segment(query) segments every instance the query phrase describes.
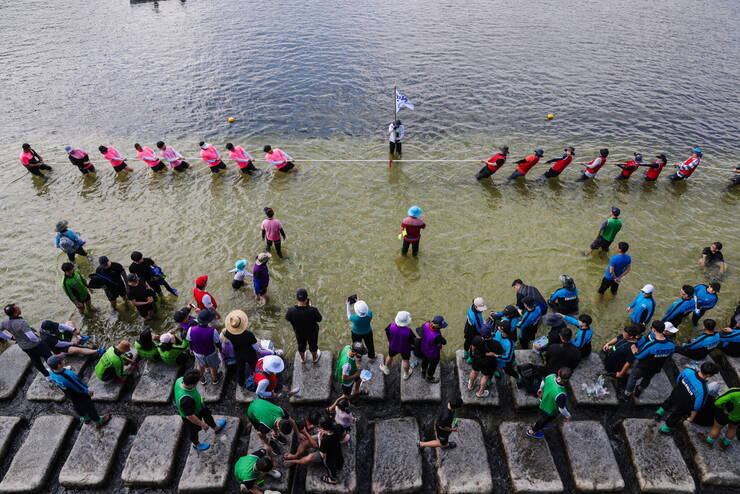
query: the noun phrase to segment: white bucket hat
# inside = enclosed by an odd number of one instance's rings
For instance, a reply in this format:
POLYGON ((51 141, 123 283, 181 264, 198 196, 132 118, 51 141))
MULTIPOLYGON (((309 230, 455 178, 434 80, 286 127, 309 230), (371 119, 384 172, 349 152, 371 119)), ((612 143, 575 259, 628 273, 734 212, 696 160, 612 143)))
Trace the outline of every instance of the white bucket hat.
POLYGON ((282 359, 278 356, 274 355, 269 355, 262 358, 263 364, 263 369, 268 372, 277 374, 284 370, 284 363, 282 359))
POLYGON ((365 301, 359 300, 354 305, 354 310, 357 315, 361 317, 363 317, 367 316, 369 309, 368 305, 365 301))
POLYGON ((399 311, 395 318, 395 324, 400 327, 406 327, 410 325, 412 319, 410 313, 406 311, 399 311))

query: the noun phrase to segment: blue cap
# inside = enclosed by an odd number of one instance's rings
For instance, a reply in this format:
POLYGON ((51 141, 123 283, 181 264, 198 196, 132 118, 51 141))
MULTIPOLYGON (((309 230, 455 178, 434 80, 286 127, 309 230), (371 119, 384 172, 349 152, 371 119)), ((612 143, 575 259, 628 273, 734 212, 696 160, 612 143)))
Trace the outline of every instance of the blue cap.
POLYGON ((436 325, 437 325, 441 328, 445 328, 449 325, 448 324, 441 315, 438 315, 433 318, 432 322, 436 325))
POLYGON ((241 271, 245 269, 248 264, 249 263, 245 260, 243 259, 235 262, 235 266, 236 270, 241 271))
POLYGON ((60 364, 64 360, 65 356, 65 354, 61 353, 63 354, 53 355, 46 360, 48 366, 49 364, 49 367, 53 368, 60 364))
POLYGON ((408 211, 408 215, 412 217, 417 218, 423 213, 422 209, 418 206, 411 206, 408 211))
POLYGON ((698 154, 702 154, 702 149, 698 147, 692 150, 693 152, 698 154))
POLYGON ((207 308, 200 311, 197 315, 197 319, 198 323, 203 324, 208 324, 212 322, 216 317, 215 313, 211 308, 207 308))

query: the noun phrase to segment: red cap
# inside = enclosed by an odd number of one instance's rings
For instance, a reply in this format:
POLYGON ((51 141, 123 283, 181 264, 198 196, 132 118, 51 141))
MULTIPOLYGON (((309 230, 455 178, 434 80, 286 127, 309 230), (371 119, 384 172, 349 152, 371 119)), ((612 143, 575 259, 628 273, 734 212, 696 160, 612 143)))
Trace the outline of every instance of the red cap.
POLYGON ((208 280, 208 276, 207 275, 203 275, 198 277, 195 279, 195 285, 199 287, 205 286, 206 285, 208 280))

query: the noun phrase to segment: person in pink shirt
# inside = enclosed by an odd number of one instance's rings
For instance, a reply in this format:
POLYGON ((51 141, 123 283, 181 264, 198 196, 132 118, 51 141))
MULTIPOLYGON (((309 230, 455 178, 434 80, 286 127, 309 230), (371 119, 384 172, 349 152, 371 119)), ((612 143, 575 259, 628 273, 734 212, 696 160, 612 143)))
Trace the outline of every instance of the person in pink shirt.
POLYGON ((202 161, 208 165, 212 173, 217 173, 221 170, 226 169, 226 166, 221 159, 220 152, 211 144, 201 141, 199 145, 201 149, 200 154, 202 161))
POLYGON ((29 172, 34 175, 43 177, 41 170, 51 170, 53 168, 43 163, 43 159, 36 151, 31 148, 30 144, 24 143, 22 146, 22 151, 20 155, 20 160, 22 164, 27 170, 29 172))
POLYGON ((171 146, 167 146, 164 141, 157 141, 156 146, 160 151, 160 157, 165 161, 177 172, 183 172, 190 167, 189 163, 183 160, 183 156, 173 148, 171 146))
POLYGON ((273 148, 269 145, 265 145, 263 149, 265 153, 265 160, 276 167, 279 172, 288 172, 295 168, 293 158, 279 148, 273 148))
POLYGON ((69 145, 64 148, 66 153, 68 154, 68 158, 73 165, 77 166, 80 171, 83 175, 96 172, 94 165, 90 160, 88 153, 81 149, 77 149, 69 145))
POLYGON ((281 258, 283 258, 281 247, 281 235, 284 240, 286 237, 281 221, 275 218, 273 209, 269 207, 265 207, 263 210, 267 218, 261 223, 261 231, 262 239, 266 241, 267 251, 270 251, 273 244, 274 244, 277 255, 281 258))
POLYGON ((229 158, 237 163, 242 173, 251 175, 258 169, 254 166, 252 157, 242 146, 235 146, 230 142, 226 144, 226 148, 229 152, 229 158))
POLYGON ((129 173, 135 171, 130 167, 128 165, 117 149, 111 146, 110 147, 102 146, 102 145, 98 148, 103 157, 109 161, 116 173, 120 173, 122 171, 129 173))
POLYGON ((142 147, 139 143, 135 143, 134 147, 137 152, 136 157, 145 162, 150 169, 154 172, 159 172, 165 169, 165 165, 157 156, 155 152, 152 148, 148 147, 142 147))

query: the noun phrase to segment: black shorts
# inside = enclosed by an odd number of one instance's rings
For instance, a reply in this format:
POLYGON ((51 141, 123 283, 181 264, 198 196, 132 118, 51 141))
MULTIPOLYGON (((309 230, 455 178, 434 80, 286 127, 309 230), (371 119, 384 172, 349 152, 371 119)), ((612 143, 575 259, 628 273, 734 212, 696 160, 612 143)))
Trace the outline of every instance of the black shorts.
POLYGON ((127 166, 128 165, 124 162, 118 165, 112 167, 116 173, 118 173, 124 170, 127 166))
POLYGON ((612 242, 606 240, 599 234, 596 239, 592 242, 590 246, 591 250, 595 250, 600 249, 605 252, 607 252, 612 242))
POLYGON ((446 446, 448 444, 451 431, 442 430, 437 427, 435 427, 436 435, 442 446, 446 446))
POLYGON ((113 301, 117 299, 119 297, 126 298, 126 292, 123 290, 114 289, 106 287, 104 287, 104 292, 106 296, 109 301, 113 301))
POLYGON ((715 407, 714 412, 714 418, 716 422, 724 426, 730 424, 736 425, 740 424, 740 421, 734 421, 730 419, 728 414, 724 413, 724 411, 720 409, 715 407))
POLYGON ((488 377, 492 377, 496 370, 496 364, 495 359, 492 363, 489 359, 483 359, 473 358, 472 367, 473 370, 479 372, 488 377))
POLYGON ((136 306, 136 309, 139 314, 143 317, 144 317, 150 314, 154 309, 154 305, 152 304, 147 304, 143 306, 136 306))
POLYGON ((181 161, 181 163, 173 168, 176 172, 182 172, 186 170, 190 166, 189 163, 185 162, 186 161, 181 161))
POLYGON ((552 168, 551 168, 542 175, 547 178, 551 178, 559 176, 562 173, 558 171, 557 171, 552 168))
POLYGON ((232 288, 235 289, 239 289, 245 285, 245 282, 242 280, 238 280, 234 279, 233 281, 232 279, 232 288))
POLYGON ((87 174, 96 171, 94 167, 95 166, 91 166, 87 168, 80 168, 80 172, 83 174, 87 174))
POLYGON ((295 166, 293 162, 290 161, 286 163, 286 164, 279 168, 277 168, 278 171, 283 172, 288 172, 292 170, 295 166))
MULTIPOLYGON (((408 352, 404 352, 400 353, 400 354, 402 359, 405 360, 409 360, 411 355, 411 351, 409 350, 408 352)), ((390 357, 394 357, 399 354, 399 352, 396 352, 389 350, 388 355, 390 357)))
POLYGON ((160 161, 158 164, 152 167, 151 168, 152 171, 157 172, 161 171, 165 169, 165 164, 160 161))
POLYGON ((216 164, 210 167, 210 171, 213 173, 217 173, 221 170, 226 169, 226 165, 221 161, 216 164))

